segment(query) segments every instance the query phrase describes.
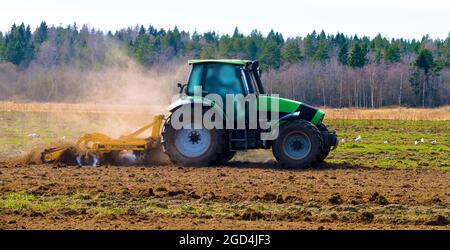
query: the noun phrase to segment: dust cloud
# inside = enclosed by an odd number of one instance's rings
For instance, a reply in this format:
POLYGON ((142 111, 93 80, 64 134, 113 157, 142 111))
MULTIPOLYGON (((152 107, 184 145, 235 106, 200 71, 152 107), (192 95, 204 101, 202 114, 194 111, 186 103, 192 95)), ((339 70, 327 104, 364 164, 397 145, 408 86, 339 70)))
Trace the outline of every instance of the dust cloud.
POLYGON ((58 65, 49 64, 50 59, 46 57, 35 59, 27 69, 21 70, 10 63, 0 64, 0 100, 5 101, 28 102, 77 103, 128 105, 132 104, 139 105, 157 105, 166 106, 177 90, 176 82, 185 82, 188 72, 187 58, 175 59, 144 67, 130 57, 127 48, 110 40, 101 62, 86 63, 71 57, 70 63, 58 65))
MULTIPOLYGON (((2 127, 14 127, 18 133, 4 136, 24 138, 19 146, 14 144, 6 145, 0 150, 3 155, 27 155, 26 163, 36 159, 35 148, 45 143, 51 146, 55 144, 73 143, 83 134, 96 132, 103 133, 113 138, 128 134, 151 122, 153 116, 160 114, 165 114, 172 98, 177 92, 177 83, 186 81, 189 71, 187 63, 187 58, 168 61, 148 68, 142 66, 129 56, 125 48, 111 42, 102 65, 77 65, 76 61, 71 65, 47 66, 38 60, 32 63, 28 69, 20 70, 9 64, 0 64, 0 101, 13 103, 20 112, 23 105, 27 107, 22 110, 32 112, 5 113, 8 117, 2 120, 2 127), (34 139, 28 139, 27 134, 36 133, 41 137, 34 139)), ((148 131, 140 137, 150 136, 148 131)))

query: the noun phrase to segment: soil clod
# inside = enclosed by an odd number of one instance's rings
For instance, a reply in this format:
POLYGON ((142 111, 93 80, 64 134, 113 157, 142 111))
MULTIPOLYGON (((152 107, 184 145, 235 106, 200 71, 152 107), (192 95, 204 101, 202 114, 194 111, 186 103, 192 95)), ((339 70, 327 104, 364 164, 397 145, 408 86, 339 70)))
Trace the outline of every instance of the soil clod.
POLYGON ((343 203, 342 199, 340 195, 341 194, 335 193, 331 195, 329 199, 329 202, 334 205, 338 205, 343 203))
POLYGON ((272 201, 276 200, 277 198, 277 197, 275 194, 271 193, 267 193, 265 194, 264 194, 263 198, 264 200, 269 202, 272 201))
POLYGON ((249 208, 242 214, 241 218, 244 220, 255 221, 255 220, 264 219, 265 217, 266 216, 262 213, 253 209, 249 208))
POLYGON ((374 219, 375 217, 373 213, 365 211, 365 212, 362 213, 361 216, 362 221, 365 222, 371 223, 374 219))
POLYGON ((389 202, 385 197, 381 195, 377 192, 376 192, 374 193, 373 193, 371 197, 369 199, 370 202, 373 202, 379 205, 388 205, 389 203, 389 202))

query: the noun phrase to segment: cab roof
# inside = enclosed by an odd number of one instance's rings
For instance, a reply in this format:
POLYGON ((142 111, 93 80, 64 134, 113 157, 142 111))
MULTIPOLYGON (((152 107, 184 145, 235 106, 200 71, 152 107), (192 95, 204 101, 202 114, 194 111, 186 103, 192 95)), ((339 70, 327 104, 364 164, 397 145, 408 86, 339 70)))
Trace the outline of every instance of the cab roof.
POLYGON ((221 63, 239 65, 247 65, 245 64, 253 62, 249 60, 230 59, 208 59, 204 60, 189 60, 188 63, 189 65, 193 64, 210 63, 221 63))

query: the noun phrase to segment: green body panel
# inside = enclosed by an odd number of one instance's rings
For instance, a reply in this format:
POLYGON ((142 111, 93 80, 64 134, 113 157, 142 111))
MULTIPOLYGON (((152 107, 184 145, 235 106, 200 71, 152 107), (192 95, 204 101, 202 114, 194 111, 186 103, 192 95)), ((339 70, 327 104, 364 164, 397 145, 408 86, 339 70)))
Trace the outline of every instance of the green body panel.
MULTIPOLYGON (((299 112, 300 108, 303 104, 300 102, 284 98, 268 96, 259 96, 257 100, 258 104, 257 111, 278 112, 280 115, 279 119, 283 117, 282 116, 294 113, 299 112), (271 103, 276 100, 280 101, 279 102, 277 110, 272 110, 271 103)), ((199 103, 216 108, 223 117, 227 120, 226 112, 213 101, 203 97, 197 96, 186 96, 179 100, 181 104, 186 104, 185 101, 199 103)), ((317 125, 323 120, 325 114, 322 110, 317 109, 312 119, 308 119, 312 124, 317 125)), ((245 111, 241 110, 236 111, 241 114, 245 111)), ((172 107, 173 109, 176 105, 172 107)))
MULTIPOLYGON (((302 105, 306 105, 301 102, 289 99, 277 97, 267 96, 259 96, 258 99, 258 111, 267 111, 271 112, 272 111, 280 113, 280 119, 282 115, 286 115, 291 113, 300 112, 302 111, 302 105), (272 110, 271 103, 276 100, 278 101, 278 110, 272 110)), ((323 120, 325 113, 319 109, 315 109, 315 113, 311 119, 305 119, 316 125, 317 125, 323 120)))
POLYGON ((318 109, 311 122, 312 124, 317 125, 322 121, 325 115, 325 113, 321 110, 318 109))
POLYGON ((271 111, 283 113, 291 113, 296 112, 299 107, 301 104, 301 102, 296 101, 284 98, 275 97, 269 96, 259 96, 258 99, 258 111, 271 111), (278 110, 272 110, 272 102, 278 100, 278 110))

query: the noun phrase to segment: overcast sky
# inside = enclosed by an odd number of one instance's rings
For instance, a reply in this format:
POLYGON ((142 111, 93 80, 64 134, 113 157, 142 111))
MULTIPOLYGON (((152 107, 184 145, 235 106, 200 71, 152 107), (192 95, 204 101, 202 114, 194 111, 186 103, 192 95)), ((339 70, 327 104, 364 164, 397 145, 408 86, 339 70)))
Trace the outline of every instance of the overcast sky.
POLYGON ((282 0, 158 0, 51 0, 4 0, 0 5, 0 30, 4 32, 10 28, 12 24, 24 22, 31 25, 33 29, 43 20, 52 25, 67 25, 75 22, 80 26, 84 24, 103 30, 114 30, 138 24, 147 26, 151 24, 159 28, 173 28, 176 24, 179 28, 192 32, 196 30, 201 32, 214 30, 220 33, 232 33, 236 25, 245 35, 253 29, 261 30, 265 34, 272 29, 280 32, 285 36, 303 36, 315 29, 319 31, 323 29, 328 33, 342 32, 349 35, 356 34, 360 36, 365 35, 372 37, 379 33, 388 37, 419 38, 428 33, 432 38, 446 38, 450 31, 450 0, 444 0, 312 0, 308 1, 282 0))

